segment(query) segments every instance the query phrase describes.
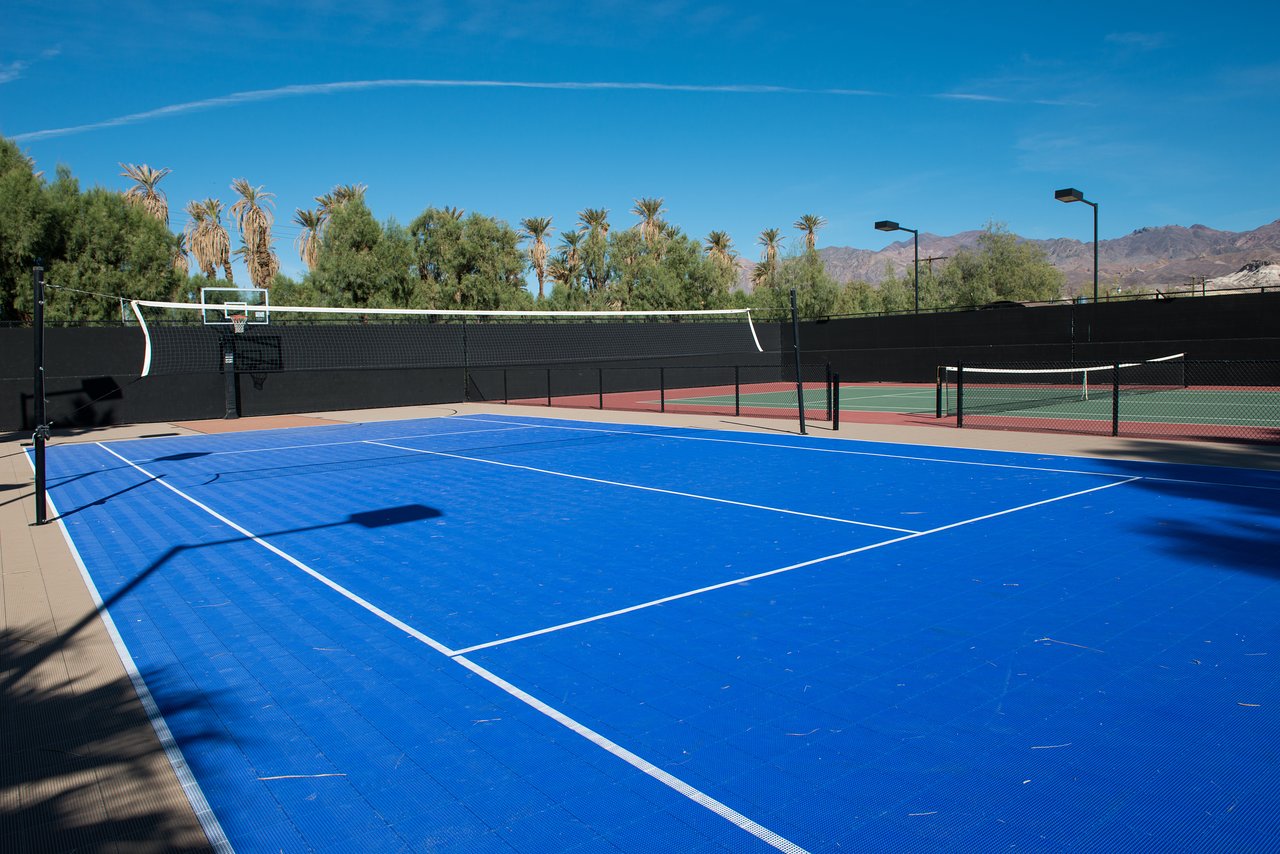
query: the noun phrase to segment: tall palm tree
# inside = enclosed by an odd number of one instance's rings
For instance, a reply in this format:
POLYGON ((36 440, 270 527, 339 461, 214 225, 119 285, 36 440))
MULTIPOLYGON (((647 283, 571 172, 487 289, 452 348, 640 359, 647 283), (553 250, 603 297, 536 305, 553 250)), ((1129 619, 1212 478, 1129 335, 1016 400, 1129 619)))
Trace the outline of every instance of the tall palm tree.
POLYGON ((780 229, 776 228, 769 228, 762 231, 757 240, 757 244, 764 247, 764 255, 763 259, 767 264, 776 261, 778 253, 784 240, 780 229))
POLYGON ((335 202, 339 205, 355 200, 363 200, 368 186, 360 182, 355 184, 342 184, 335 186, 332 192, 335 202))
POLYGON ((301 259, 309 270, 314 270, 317 262, 325 219, 320 210, 304 209, 296 209, 293 221, 302 228, 294 243, 301 259))
POLYGON ((177 241, 171 261, 172 268, 185 276, 189 275, 189 262, 187 252, 187 240, 185 232, 177 236, 177 241))
POLYGON ((666 212, 663 206, 664 198, 645 198, 635 199, 635 204, 631 212, 641 218, 640 230, 646 244, 651 244, 660 236, 663 224, 660 218, 662 213, 666 212))
POLYGON ((460 222, 463 218, 466 210, 455 207, 444 207, 440 211, 453 220, 460 222))
POLYGON ((579 213, 579 224, 581 228, 587 231, 590 236, 598 235, 602 237, 607 237, 610 227, 608 220, 609 211, 605 209, 588 208, 579 213))
POLYGON ((124 171, 120 174, 137 182, 123 194, 126 200, 141 207, 150 215, 167 226, 169 219, 168 203, 164 193, 157 189, 158 184, 171 170, 167 168, 153 169, 146 164, 139 165, 119 163, 124 171))
POLYGON ((733 266, 735 254, 730 236, 725 231, 713 230, 706 239, 706 249, 708 257, 712 258, 728 266, 733 266))
POLYGON ((579 274, 579 266, 576 260, 564 252, 560 252, 550 260, 547 270, 549 278, 554 282, 562 285, 571 291, 577 288, 579 274))
POLYGON ((233 275, 230 262, 231 255, 229 234, 221 220, 223 206, 221 201, 215 198, 209 198, 200 203, 204 210, 204 229, 203 240, 212 268, 218 266, 223 268, 227 283, 233 283, 233 275))
POLYGON ((561 234, 561 248, 569 263, 576 268, 579 261, 579 247, 583 239, 583 235, 579 232, 575 231, 567 231, 561 234))
POLYGON ((522 220, 522 236, 534 241, 527 251, 538 282, 538 300, 545 299, 544 287, 547 270, 547 262, 549 251, 544 239, 551 231, 552 217, 530 217, 522 220))
POLYGON ((206 210, 202 203, 191 200, 184 209, 190 219, 184 229, 183 236, 187 247, 194 256, 201 271, 210 279, 216 278, 216 262, 210 253, 207 237, 208 228, 206 210))
POLYGON ((814 251, 816 246, 816 231, 827 224, 827 220, 821 216, 810 214, 805 214, 792 225, 805 233, 806 251, 814 251))
POLYGON ((272 248, 271 228, 275 218, 270 208, 274 204, 271 200, 274 194, 264 191, 261 186, 253 187, 244 177, 233 181, 230 187, 242 197, 232 205, 230 212, 240 233, 244 251, 242 255, 254 286, 261 288, 268 287, 279 269, 279 262, 272 248))

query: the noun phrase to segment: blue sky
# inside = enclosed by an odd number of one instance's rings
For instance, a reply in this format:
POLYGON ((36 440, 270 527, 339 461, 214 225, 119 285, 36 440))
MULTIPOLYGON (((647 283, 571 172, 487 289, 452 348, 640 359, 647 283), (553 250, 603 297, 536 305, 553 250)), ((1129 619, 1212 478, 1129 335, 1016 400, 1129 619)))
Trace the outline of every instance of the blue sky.
POLYGON ((669 219, 696 237, 726 229, 743 256, 757 257, 756 235, 771 225, 798 236, 790 224, 804 212, 828 218, 819 244, 877 248, 902 237, 873 231, 877 218, 944 235, 999 221, 1023 236, 1091 238, 1088 207, 1053 202, 1053 189, 1075 185, 1100 204, 1103 239, 1150 225, 1202 223, 1219 229, 1246 230, 1280 218, 1280 55, 1273 37, 1280 20, 1275 3, 892 3, 566 2, 239 2, 195 5, 136 0, 115 3, 6 0, 0 39, 0 127, 49 173, 64 162, 86 186, 126 187, 119 161, 173 169, 163 182, 178 230, 185 201, 215 195, 231 203, 230 181, 241 176, 275 194, 279 253, 286 272, 298 272, 292 213, 338 183, 365 183, 374 214, 406 224, 429 204, 455 206, 507 220, 550 215, 558 232, 573 225, 583 207, 608 207, 614 226, 630 226, 635 197, 664 197, 669 219))

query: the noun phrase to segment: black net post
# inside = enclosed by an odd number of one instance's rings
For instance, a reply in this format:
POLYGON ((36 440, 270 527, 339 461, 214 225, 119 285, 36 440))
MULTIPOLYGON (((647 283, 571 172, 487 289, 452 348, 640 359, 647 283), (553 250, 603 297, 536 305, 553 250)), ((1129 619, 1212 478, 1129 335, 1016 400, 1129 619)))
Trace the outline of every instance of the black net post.
POLYGON ((734 373, 735 417, 740 416, 740 366, 734 365, 734 373))
POLYGON ((1112 367, 1113 374, 1112 393, 1112 422, 1111 435, 1114 437, 1119 435, 1119 416, 1120 382, 1119 375, 1120 365, 1117 364, 1112 367))
POLYGON ((34 307, 33 311, 34 363, 33 379, 34 387, 33 411, 35 424, 33 438, 35 493, 35 525, 46 524, 46 483, 45 450, 48 431, 46 420, 46 405, 44 347, 44 271, 40 261, 33 267, 33 289, 34 307))
POLYGON ((959 429, 963 427, 963 417, 964 411, 963 402, 964 380, 964 369, 963 360, 957 365, 956 372, 956 425, 959 429))
POLYGON ((790 292, 790 305, 791 313, 796 376, 797 409, 798 409, 800 431, 802 435, 806 434, 805 407, 802 375, 797 298, 796 291, 793 287, 790 292))
POLYGON ((831 390, 834 402, 831 411, 831 418, 833 427, 833 431, 838 431, 840 427, 840 377, 838 373, 833 373, 831 379, 831 390))
POLYGON ((828 361, 825 365, 826 414, 827 420, 833 420, 833 406, 832 383, 833 374, 831 365, 828 361))
POLYGON ((944 366, 938 366, 935 384, 935 417, 939 419, 943 417, 943 384, 945 380, 946 371, 944 366))

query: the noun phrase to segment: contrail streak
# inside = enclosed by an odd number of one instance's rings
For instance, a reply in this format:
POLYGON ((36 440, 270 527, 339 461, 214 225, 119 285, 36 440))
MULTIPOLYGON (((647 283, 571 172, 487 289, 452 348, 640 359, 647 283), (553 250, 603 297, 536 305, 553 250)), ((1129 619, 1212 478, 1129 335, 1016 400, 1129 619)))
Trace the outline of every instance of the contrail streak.
POLYGON ((646 82, 545 82, 466 80, 388 79, 295 85, 234 93, 229 95, 177 104, 80 125, 34 131, 11 136, 14 141, 23 142, 40 140, 135 124, 182 114, 287 98, 381 89, 406 88, 479 88, 590 91, 621 90, 670 92, 747 94, 799 94, 841 96, 874 96, 882 94, 873 91, 833 88, 817 89, 762 85, 718 85, 667 84, 646 82))

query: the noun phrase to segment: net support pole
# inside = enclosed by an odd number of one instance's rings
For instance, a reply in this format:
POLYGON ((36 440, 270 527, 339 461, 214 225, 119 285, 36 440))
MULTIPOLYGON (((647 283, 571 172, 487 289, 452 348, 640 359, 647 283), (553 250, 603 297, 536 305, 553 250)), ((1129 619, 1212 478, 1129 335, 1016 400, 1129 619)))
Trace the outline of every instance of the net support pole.
POLYGON ((48 426, 46 422, 46 402, 44 348, 44 271, 40 261, 33 267, 33 336, 34 340, 33 401, 33 412, 35 427, 33 436, 35 501, 35 525, 44 525, 47 519, 45 448, 48 435, 48 426))
POLYGON ((833 397, 833 405, 831 411, 831 415, 833 431, 839 431, 840 427, 840 376, 838 372, 832 374, 831 381, 831 389, 833 397))
POLYGON ((598 408, 603 411, 604 407, 604 390, 603 373, 604 369, 602 367, 597 369, 598 371, 598 408))
POLYGON ((833 397, 832 390, 833 370, 829 361, 825 365, 826 408, 826 415, 828 420, 833 420, 833 397))
POLYGON ((1112 389, 1112 426, 1111 435, 1114 437, 1119 435, 1119 408, 1120 390, 1119 373, 1120 365, 1117 364, 1112 367, 1113 378, 1112 389))
POLYGON ((553 406, 552 385, 552 368, 546 368, 546 385, 547 405, 549 408, 553 406))
POLYGON ((964 380, 964 365, 962 360, 957 364, 956 373, 956 424, 957 428, 963 428, 963 417, 964 411, 963 402, 964 380))
POLYGON ((660 401, 660 411, 665 413, 665 393, 666 389, 665 378, 665 367, 659 367, 660 401))
POLYGON ((734 365, 734 373, 735 417, 740 417, 740 398, 741 394, 740 387, 740 366, 734 365))
POLYGON ((793 287, 790 292, 790 303, 793 337, 793 344, 795 359, 797 404, 799 419, 800 434, 804 436, 807 432, 806 427, 800 344, 797 299, 796 291, 793 287))

